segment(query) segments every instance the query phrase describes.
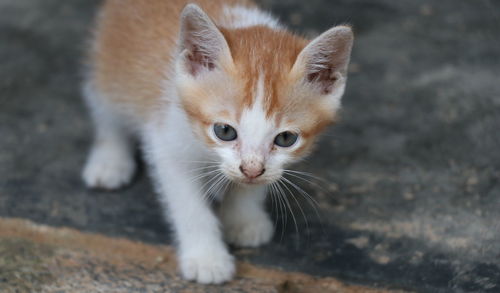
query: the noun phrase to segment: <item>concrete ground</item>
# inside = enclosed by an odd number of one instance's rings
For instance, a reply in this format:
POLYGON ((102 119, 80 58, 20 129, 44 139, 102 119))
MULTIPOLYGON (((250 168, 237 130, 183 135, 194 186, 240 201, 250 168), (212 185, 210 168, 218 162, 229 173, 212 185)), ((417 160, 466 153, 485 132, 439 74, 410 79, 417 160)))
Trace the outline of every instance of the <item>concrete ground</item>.
MULTIPOLYGON (((315 154, 294 168, 322 177, 309 182, 290 177, 318 202, 318 215, 303 197, 300 201, 305 214, 294 204, 297 229, 290 215, 274 211, 278 229, 272 244, 255 250, 234 250, 240 261, 257 270, 284 271, 278 281, 264 278, 268 274, 243 272, 235 282, 212 292, 251 292, 236 284, 244 283, 273 292, 308 292, 303 285, 313 279, 338 284, 340 292, 350 292, 350 284, 375 288, 429 292, 500 292, 500 110, 500 2, 485 0, 400 1, 378 0, 308 0, 261 1, 262 6, 269 8, 296 31, 312 35, 334 24, 349 23, 355 27, 356 38, 342 121, 325 135, 315 154)), ((159 246, 170 243, 168 228, 163 220, 145 170, 129 188, 114 193, 85 190, 78 175, 91 139, 91 128, 79 96, 80 62, 86 37, 99 0, 2 0, 0 5, 0 188, 0 278, 0 292, 20 286, 19 292, 38 292, 41 287, 48 292, 78 292, 49 286, 68 282, 75 271, 84 271, 87 286, 99 284, 101 276, 110 276, 108 284, 132 282, 136 292, 166 290, 177 292, 206 290, 176 279, 172 263, 155 266, 142 259, 140 247, 152 253, 170 255, 170 248, 159 246), (144 267, 137 270, 109 268, 110 260, 95 252, 115 241, 131 241, 130 253, 112 249, 105 257, 129 256, 123 261, 145 261, 144 267), (103 234, 107 236, 86 235, 72 230, 50 228, 8 218, 24 218, 41 224, 103 234), (32 267, 43 275, 39 288, 38 281, 23 268, 32 267), (84 237, 122 237, 130 240, 107 239, 96 244, 84 237), (81 236, 78 241, 57 241, 65 233, 81 236), (163 287, 146 278, 173 280, 163 287), (84 269, 90 263, 93 269, 84 269)), ((360 292, 368 292, 366 287, 351 287, 360 292)), ((119 287, 116 292, 125 292, 127 287, 119 287)))
POLYGON ((238 262, 238 273, 235 280, 222 286, 214 285, 202 285, 183 281, 177 273, 175 253, 171 247, 141 243, 123 239, 83 233, 67 228, 52 228, 24 220, 2 218, 0 222, 0 289, 2 293, 19 292, 34 292, 41 293, 64 292, 77 293, 100 292, 179 292, 192 293, 196 292, 213 293, 235 292, 256 293, 292 293, 296 292, 313 293, 317 292, 332 293, 385 293, 390 291, 345 284, 333 278, 319 278, 299 273, 291 273, 275 269, 261 268, 245 262, 238 262))

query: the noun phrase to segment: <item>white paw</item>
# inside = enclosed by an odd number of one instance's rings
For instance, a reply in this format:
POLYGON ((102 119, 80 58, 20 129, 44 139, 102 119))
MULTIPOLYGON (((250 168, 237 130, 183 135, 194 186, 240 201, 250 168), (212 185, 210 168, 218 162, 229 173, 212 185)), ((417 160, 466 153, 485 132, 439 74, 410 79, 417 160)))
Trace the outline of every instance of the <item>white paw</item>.
POLYGON ((82 176, 86 185, 91 188, 116 189, 130 182, 135 171, 135 161, 133 157, 129 152, 122 149, 113 148, 108 146, 96 147, 98 148, 93 149, 83 170, 82 176))
POLYGON ((267 215, 263 214, 261 217, 257 217, 252 219, 248 221, 236 220, 233 222, 226 222, 224 227, 225 231, 225 236, 227 241, 232 244, 243 247, 255 247, 269 242, 273 236, 274 230, 273 224, 267 215))
POLYGON ((225 249, 219 252, 207 249, 202 254, 180 256, 180 267, 182 275, 186 280, 190 280, 205 284, 219 284, 231 280, 235 273, 235 266, 233 258, 225 249))

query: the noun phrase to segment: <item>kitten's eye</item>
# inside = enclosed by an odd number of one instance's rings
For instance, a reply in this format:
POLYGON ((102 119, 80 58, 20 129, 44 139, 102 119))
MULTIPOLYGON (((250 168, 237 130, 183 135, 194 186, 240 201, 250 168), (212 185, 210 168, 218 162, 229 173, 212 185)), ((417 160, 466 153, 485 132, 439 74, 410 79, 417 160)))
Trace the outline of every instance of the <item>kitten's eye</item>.
POLYGON ((281 147, 289 147, 293 145, 297 140, 298 138, 298 134, 289 131, 285 131, 277 135, 274 141, 275 144, 281 147))
POLYGON ((236 139, 237 137, 237 133, 235 129, 229 125, 225 124, 217 123, 214 126, 214 132, 216 136, 220 139, 224 141, 232 141, 236 139))

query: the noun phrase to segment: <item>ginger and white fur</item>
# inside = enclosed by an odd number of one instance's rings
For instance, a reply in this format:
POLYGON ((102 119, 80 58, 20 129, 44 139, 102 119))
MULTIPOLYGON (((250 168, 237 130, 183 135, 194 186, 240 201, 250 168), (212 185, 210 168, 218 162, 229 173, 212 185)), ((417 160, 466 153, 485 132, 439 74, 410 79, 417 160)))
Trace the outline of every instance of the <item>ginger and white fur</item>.
POLYGON ((136 169, 134 157, 136 141, 140 144, 151 170, 151 174, 166 216, 170 221, 176 235, 180 270, 184 278, 202 283, 219 283, 230 280, 235 273, 234 261, 224 241, 240 246, 254 247, 270 241, 275 229, 264 208, 267 186, 281 177, 285 166, 309 154, 318 134, 335 119, 344 90, 353 36, 350 28, 345 26, 334 27, 311 41, 291 34, 269 14, 263 12, 250 2, 234 0, 200 0, 190 4, 183 0, 107 0, 101 8, 89 56, 88 71, 83 92, 95 125, 95 140, 83 171, 83 178, 87 186, 93 188, 116 189, 130 182, 136 169), (223 141, 214 136, 213 123, 225 123, 235 128, 239 137, 233 141, 223 141), (297 143, 286 148, 273 145, 274 138, 284 130, 300 134, 297 143), (239 167, 256 172, 266 170, 261 176, 247 177, 239 167), (220 203, 216 212, 210 204, 213 197, 220 203))

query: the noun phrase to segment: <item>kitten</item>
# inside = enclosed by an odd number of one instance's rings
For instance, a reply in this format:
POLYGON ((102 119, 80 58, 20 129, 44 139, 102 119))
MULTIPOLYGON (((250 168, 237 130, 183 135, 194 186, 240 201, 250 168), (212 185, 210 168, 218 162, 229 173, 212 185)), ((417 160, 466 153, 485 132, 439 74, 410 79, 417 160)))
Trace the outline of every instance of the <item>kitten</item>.
POLYGON ((135 171, 134 140, 139 140, 151 169, 151 174, 166 214, 174 229, 177 241, 180 270, 184 278, 202 283, 220 283, 231 279, 235 272, 234 261, 223 239, 233 245, 253 247, 269 242, 275 229, 264 207, 267 185, 282 177, 284 167, 308 154, 319 133, 335 119, 345 87, 353 36, 350 27, 338 26, 330 29, 311 41, 289 33, 277 20, 248 1, 228 0, 201 0, 189 5, 186 0, 107 0, 101 8, 89 56, 89 67, 84 89, 84 95, 95 125, 95 141, 83 171, 83 178, 87 186, 94 188, 115 189, 129 183, 135 171), (215 212, 210 205, 214 197, 221 203, 215 212))

